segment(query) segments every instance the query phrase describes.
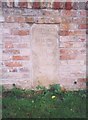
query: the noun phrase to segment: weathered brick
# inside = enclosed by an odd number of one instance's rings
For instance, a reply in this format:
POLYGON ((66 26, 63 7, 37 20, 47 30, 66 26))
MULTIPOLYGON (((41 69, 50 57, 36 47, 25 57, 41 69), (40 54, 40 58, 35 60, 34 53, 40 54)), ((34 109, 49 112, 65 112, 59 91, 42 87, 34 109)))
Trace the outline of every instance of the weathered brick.
POLYGON ((65 60, 61 60, 60 62, 60 66, 69 66, 67 65, 72 66, 84 66, 85 65, 85 61, 83 60, 71 60, 67 61, 65 60))
POLYGON ((64 14, 61 18, 61 23, 63 24, 72 23, 73 21, 74 16, 73 18, 71 17, 64 17, 64 14))
POLYGON ((84 83, 82 82, 87 82, 88 80, 85 78, 79 78, 78 81, 84 83))
POLYGON ((30 72, 29 68, 23 67, 21 68, 19 68, 19 72, 30 72))
POLYGON ((66 31, 64 30, 60 30, 59 33, 60 36, 68 36, 81 35, 85 35, 86 33, 85 32, 87 31, 75 30, 77 31, 73 30, 66 31))
POLYGON ((2 2, 2 6, 3 8, 7 8, 7 2, 2 2))
POLYGON ((61 36, 68 36, 69 34, 69 32, 67 31, 60 31, 59 34, 61 36))
POLYGON ((49 8, 53 8, 53 5, 51 1, 48 1, 47 4, 47 10, 49 8))
POLYGON ((34 4, 32 2, 28 2, 30 0, 27 0, 27 1, 27 5, 28 3, 27 8, 32 8, 32 4, 34 4))
POLYGON ((74 17, 72 21, 73 23, 80 24, 78 23, 82 24, 80 23, 86 24, 86 20, 87 21, 85 17, 74 17))
POLYGON ((75 10, 62 10, 61 13, 62 18, 63 16, 66 17, 77 17, 78 16, 78 12, 75 10))
POLYGON ((43 9, 47 8, 47 3, 45 2, 41 2, 41 9, 43 9))
POLYGON ((56 9, 60 9, 60 2, 54 2, 53 4, 53 8, 56 9))
POLYGON ((67 10, 71 10, 72 8, 72 2, 66 2, 65 5, 65 9, 67 10))
POLYGON ((28 48, 28 44, 26 43, 18 43, 13 45, 15 46, 13 47, 18 48, 28 48))
POLYGON ((7 6, 11 8, 12 6, 13 8, 14 2, 13 4, 13 0, 9 0, 11 1, 7 2, 7 6))
POLYGON ((30 45, 27 49, 27 47, 23 49, 20 50, 21 55, 26 56, 30 56, 30 45))
POLYGON ((79 29, 88 29, 88 24, 81 24, 80 26, 79 24, 79 29))
POLYGON ((86 7, 86 3, 84 2, 79 2, 79 9, 85 9, 86 7))
POLYGON ((21 23, 19 22, 25 22, 25 17, 19 16, 21 17, 16 17, 14 18, 15 22, 21 23))
POLYGON ((11 42, 7 43, 5 43, 5 47, 6 49, 9 48, 13 48, 13 43, 11 42))
POLYGON ((86 86, 86 78, 78 78, 77 82, 79 87, 80 88, 84 89, 86 86))
POLYGON ((22 64, 18 62, 5 62, 5 65, 9 67, 22 67, 22 64))
POLYGON ((62 60, 66 60, 79 59, 84 59, 81 57, 84 57, 85 59, 86 55, 85 56, 86 49, 85 51, 83 50, 72 49, 68 49, 64 48, 66 49, 60 49, 60 59, 62 60))
POLYGON ((5 19, 2 12, 2 9, 0 9, 0 23, 5 21, 5 19))
POLYGON ((85 9, 88 10, 88 0, 86 3, 85 9))
POLYGON ((81 16, 86 17, 87 13, 86 10, 78 10, 78 16, 83 17, 81 16))
POLYGON ((73 9, 76 10, 80 7, 78 7, 78 2, 73 2, 73 9))
POLYGON ((14 54, 20 54, 20 51, 18 50, 3 50, 3 53, 14 54))
POLYGON ((13 60, 29 60, 29 57, 27 56, 13 56, 13 60))
POLYGON ((0 0, 0 7, 2 7, 2 2, 0 0))
POLYGON ((18 6, 22 8, 27 8, 28 6, 28 2, 27 4, 26 0, 24 1, 26 2, 21 2, 23 1, 19 2, 18 6))
POLYGON ((67 31, 71 28, 70 27, 69 23, 65 23, 67 24, 60 24, 60 30, 64 30, 67 31))
POLYGON ((9 68, 9 72, 18 72, 18 69, 16 68, 9 68))
POLYGON ((73 9, 75 10, 80 9, 78 10, 82 9, 85 9, 86 7, 86 3, 84 2, 74 2, 73 5, 73 9))
POLYGON ((12 33, 12 35, 16 35, 23 36, 29 35, 29 30, 13 30, 12 33))
POLYGON ((86 42, 78 42, 74 41, 76 42, 71 41, 67 41, 66 43, 65 41, 63 42, 64 41, 60 42, 60 47, 69 48, 80 48, 84 47, 85 49, 86 45, 86 42))
POLYGON ((25 22, 30 23, 34 23, 34 18, 32 17, 26 17, 25 20, 25 22))
POLYGON ((77 55, 77 51, 68 50, 64 49, 61 49, 60 52, 60 59, 63 60, 68 60, 75 59, 77 55))
POLYGON ((61 22, 61 18, 59 17, 49 17, 43 16, 45 17, 39 17, 35 18, 35 23, 47 23, 45 24, 55 23, 56 24, 61 22))
POLYGON ((88 28, 86 31, 86 34, 88 34, 88 28))
POLYGON ((6 16, 5 19, 6 22, 15 22, 14 17, 15 16, 6 16))
POLYGON ((40 2, 33 2, 33 4, 32 8, 34 9, 38 9, 42 6, 40 6, 40 2))

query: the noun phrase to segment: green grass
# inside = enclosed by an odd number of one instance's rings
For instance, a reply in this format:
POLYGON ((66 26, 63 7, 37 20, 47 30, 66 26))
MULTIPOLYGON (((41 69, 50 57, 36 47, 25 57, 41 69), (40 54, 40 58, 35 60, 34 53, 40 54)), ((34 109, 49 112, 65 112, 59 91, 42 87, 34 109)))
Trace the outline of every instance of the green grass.
POLYGON ((88 92, 84 91, 80 90, 81 91, 67 92, 61 92, 60 89, 57 93, 57 89, 46 89, 44 88, 39 91, 29 90, 22 90, 15 88, 13 90, 7 91, 3 90, 3 94, 2 105, 3 106, 2 113, 3 118, 86 118, 86 93, 88 92), (56 97, 52 99, 52 96, 54 96, 56 97))

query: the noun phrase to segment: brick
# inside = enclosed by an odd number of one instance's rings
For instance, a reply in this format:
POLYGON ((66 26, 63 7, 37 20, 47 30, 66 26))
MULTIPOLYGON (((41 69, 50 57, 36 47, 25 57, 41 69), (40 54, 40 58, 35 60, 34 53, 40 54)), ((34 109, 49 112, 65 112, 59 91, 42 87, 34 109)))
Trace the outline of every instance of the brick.
POLYGON ((78 24, 72 23, 70 24, 69 25, 69 30, 78 30, 78 24))
POLYGON ((79 24, 79 29, 88 29, 88 24, 81 24, 80 26, 79 24))
POLYGON ((3 53, 14 54, 20 54, 20 51, 18 50, 3 50, 3 53))
POLYGON ((28 6, 27 2, 21 2, 23 1, 19 2, 18 6, 22 8, 27 8, 28 6))
POLYGON ((14 44, 14 47, 17 48, 28 48, 28 44, 26 43, 17 43, 19 44, 14 44))
POLYGON ((29 35, 29 30, 13 30, 12 33, 12 35, 16 35, 23 36, 29 35))
POLYGON ((12 55, 8 54, 2 54, 2 59, 3 61, 7 61, 8 59, 8 61, 12 60, 12 55))
POLYGON ((79 9, 79 10, 87 8, 86 7, 86 3, 84 2, 73 2, 73 9, 75 10, 79 9))
POLYGON ((67 31, 59 31, 59 35, 62 36, 68 36, 69 34, 69 32, 67 31))
POLYGON ((65 2, 60 2, 60 8, 58 9, 65 9, 65 2))
POLYGON ((49 8, 53 8, 53 6, 52 2, 48 1, 47 4, 47 10, 49 8))
POLYGON ((88 0, 86 3, 85 9, 88 10, 88 0))
POLYGON ((45 2, 41 2, 41 9, 43 9, 47 8, 47 3, 45 2))
POLYGON ((5 20, 4 16, 0 16, 0 22, 4 22, 5 20))
MULTIPOLYGON (((32 4, 34 3, 30 2, 27 2, 28 6, 27 4, 27 8, 32 8, 32 4)), ((26 0, 28 1, 30 0, 26 0)))
POLYGON ((43 16, 45 17, 39 17, 35 18, 35 23, 47 23, 45 24, 56 23, 54 24, 59 23, 61 22, 61 18, 59 17, 47 17, 43 16))
POLYGON ((88 79, 84 78, 79 78, 78 81, 81 82, 87 82, 88 80, 88 79))
POLYGON ((26 17, 25 20, 25 22, 30 23, 34 23, 34 18, 32 17, 26 17))
POLYGON ((86 34, 88 34, 88 28, 86 31, 86 34))
POLYGON ((24 56, 30 56, 30 47, 26 47, 26 48, 20 50, 21 55, 24 56))
POLYGON ((77 83, 80 89, 81 88, 83 89, 86 88, 86 79, 84 78, 78 78, 77 83))
POLYGON ((73 23, 71 22, 73 22, 73 18, 71 17, 64 17, 64 14, 61 18, 61 24, 73 23))
POLYGON ((13 48, 13 46, 12 42, 8 43, 5 43, 5 47, 6 49, 9 48, 13 48))
POLYGON ((79 8, 78 3, 79 2, 73 2, 73 9, 76 10, 79 8))
POLYGON ((13 56, 13 60, 29 60, 29 57, 27 56, 13 56))
POLYGON ((85 9, 86 7, 86 3, 84 2, 79 2, 79 9, 85 9))
POLYGON ((70 60, 75 59, 73 60, 77 59, 81 59, 82 60, 84 58, 86 58, 86 53, 85 55, 86 51, 87 50, 83 50, 79 49, 80 50, 76 49, 68 49, 64 48, 66 49, 62 48, 64 49, 60 49, 60 59, 63 60, 70 60))
POLYGON ((0 13, 0 23, 5 21, 5 19, 2 13, 2 10, 0 9, 1 10, 0 13))
POLYGON ((67 10, 71 10, 72 8, 72 2, 66 2, 65 5, 65 9, 67 10))
POLYGON ((86 30, 78 30, 73 32, 71 31, 69 35, 86 35, 86 30))
POLYGON ((38 9, 42 6, 40 6, 40 2, 33 2, 33 4, 32 8, 34 9, 38 9))
POLYGON ((86 21, 87 21, 85 17, 75 17, 77 18, 73 18, 72 22, 75 23, 79 24, 80 22, 80 24, 83 23, 84 24, 85 23, 86 25, 86 21))
POLYGON ((19 72, 29 72, 30 71, 29 68, 23 67, 21 68, 19 68, 19 72))
POLYGON ((3 8, 7 8, 7 2, 2 2, 2 6, 3 8))
POLYGON ((0 0, 0 7, 2 7, 2 2, 0 0))
POLYGON ((18 72, 18 69, 16 68, 12 68, 8 70, 10 71, 8 72, 18 72))
POLYGON ((70 28, 69 23, 65 23, 67 24, 60 24, 60 30, 68 31, 70 28))
POLYGON ((86 45, 86 42, 78 42, 74 41, 76 42, 72 41, 65 41, 63 42, 64 41, 60 42, 60 47, 69 48, 80 48, 84 47, 85 49, 86 45))
POLYGON ((84 66, 85 65, 85 61, 83 60, 71 60, 67 61, 65 60, 61 60, 60 63, 61 66, 69 66, 67 65, 72 66, 84 66))
POLYGON ((62 18, 63 16, 67 18, 70 17, 77 17, 78 16, 78 12, 75 10, 62 10, 61 13, 62 18))
POLYGON ((21 17, 16 17, 14 18, 15 22, 21 23, 19 22, 25 22, 25 17, 19 16, 21 17))
POLYGON ((6 22, 15 22, 14 17, 15 16, 6 16, 5 19, 6 22))
POLYGON ((60 2, 53 2, 53 8, 56 9, 60 9, 60 2))
POLYGON ((5 65, 9 67, 22 67, 22 64, 18 62, 5 62, 5 65))
POLYGON ((77 31, 73 30, 66 31, 64 30, 60 30, 59 33, 60 36, 68 36, 81 35, 85 35, 86 33, 86 31, 76 30, 77 31))
POLYGON ((87 11, 85 10, 78 10, 78 14, 81 18, 82 16, 85 17, 87 16, 87 11))
POLYGON ((3 28, 2 31, 3 29, 3 34, 7 34, 10 35, 10 29, 8 28, 3 28))
POLYGON ((13 1, 13 0, 12 1, 11 3, 11 0, 8 2, 7 3, 7 7, 8 7, 12 8, 14 4, 13 1))
POLYGON ((30 17, 33 16, 39 16, 43 15, 42 12, 44 10, 40 11, 40 9, 22 9, 24 10, 20 12, 22 12, 22 15, 27 16, 25 17, 30 16, 30 17))

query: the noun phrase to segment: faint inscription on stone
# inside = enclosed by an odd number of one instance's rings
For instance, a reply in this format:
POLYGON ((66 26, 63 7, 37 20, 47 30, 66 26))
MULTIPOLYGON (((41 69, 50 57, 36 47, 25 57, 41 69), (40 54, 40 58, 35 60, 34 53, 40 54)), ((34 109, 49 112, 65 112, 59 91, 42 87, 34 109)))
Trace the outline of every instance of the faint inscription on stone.
POLYGON ((32 55, 33 71, 33 80, 35 85, 41 84, 40 85, 48 86, 49 84, 53 84, 57 82, 58 80, 58 67, 59 59, 58 55, 59 51, 58 49, 59 47, 58 43, 59 39, 58 33, 58 29, 57 25, 52 25, 41 24, 37 25, 33 25, 32 30, 32 38, 31 42, 32 50, 32 55))

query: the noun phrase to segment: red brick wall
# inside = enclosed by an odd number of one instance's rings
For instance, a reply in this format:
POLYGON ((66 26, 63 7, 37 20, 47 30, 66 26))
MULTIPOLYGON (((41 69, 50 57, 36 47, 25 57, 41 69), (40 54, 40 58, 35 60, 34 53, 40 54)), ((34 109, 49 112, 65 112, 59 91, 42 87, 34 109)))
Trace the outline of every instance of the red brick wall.
POLYGON ((33 84, 30 78, 31 66, 30 56, 31 52, 30 43, 31 38, 30 31, 31 28, 34 23, 39 24, 57 24, 61 27, 60 28, 58 35, 60 35, 60 42, 59 46, 60 50, 59 49, 58 53, 60 52, 59 76, 59 80, 58 83, 59 83, 67 89, 73 90, 74 89, 82 89, 86 88, 86 30, 88 26, 87 24, 88 18, 87 19, 88 10, 87 12, 88 7, 87 2, 53 2, 52 4, 49 2, 17 2, 19 3, 12 2, 8 2, 8 3, 4 2, 0 2, 0 6, 2 10, 0 14, 0 35, 2 39, 0 41, 0 52, 2 57, 0 57, 0 75, 2 79, 2 84, 10 86, 16 84, 16 86, 25 88, 29 88, 33 86, 33 84))

